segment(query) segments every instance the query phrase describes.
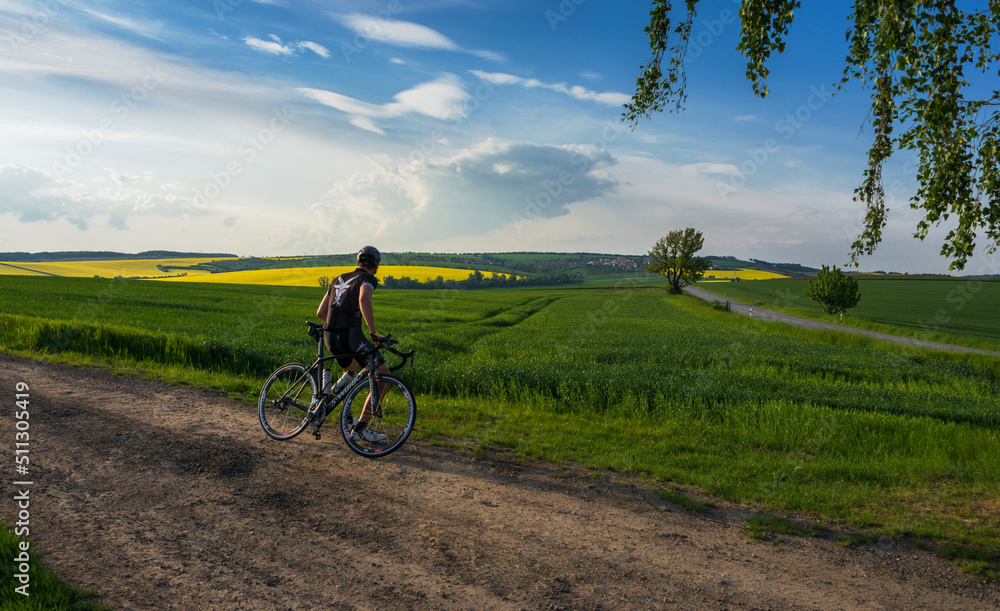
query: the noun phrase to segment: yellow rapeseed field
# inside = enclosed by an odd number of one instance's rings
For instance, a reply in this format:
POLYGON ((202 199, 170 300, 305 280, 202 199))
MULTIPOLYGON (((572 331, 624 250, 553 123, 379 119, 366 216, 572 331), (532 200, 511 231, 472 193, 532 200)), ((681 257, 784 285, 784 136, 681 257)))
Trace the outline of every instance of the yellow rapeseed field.
POLYGON ((15 262, 9 263, 0 263, 0 275, 24 275, 39 276, 46 275, 41 272, 28 269, 25 269, 21 263, 15 262))
MULTIPOLYGON (((243 284, 319 287, 319 277, 324 276, 332 279, 343 273, 357 269, 353 266, 336 266, 334 267, 311 267, 253 270, 168 278, 161 278, 166 281, 228 283, 243 284)), ((445 279, 465 280, 474 270, 415 266, 381 266, 376 276, 383 278, 390 275, 400 279, 404 276, 423 282, 441 276, 445 279)))
MULTIPOLYGON (((117 276, 130 277, 161 277, 182 272, 178 270, 171 270, 169 274, 158 269, 156 265, 169 266, 190 266, 200 263, 227 259, 211 258, 182 258, 180 259, 155 259, 43 262, 13 262, 8 265, 0 265, 0 274, 27 274, 26 270, 32 270, 40 274, 73 277, 92 277, 97 276, 112 278, 117 276), (12 269, 11 265, 16 266, 22 270, 12 269)), ((186 270, 189 276, 204 274, 208 272, 186 270)))
POLYGON ((727 281, 731 280, 735 277, 741 280, 758 280, 787 278, 788 276, 775 273, 757 270, 745 269, 740 269, 736 270, 708 270, 703 277, 703 281, 727 281))

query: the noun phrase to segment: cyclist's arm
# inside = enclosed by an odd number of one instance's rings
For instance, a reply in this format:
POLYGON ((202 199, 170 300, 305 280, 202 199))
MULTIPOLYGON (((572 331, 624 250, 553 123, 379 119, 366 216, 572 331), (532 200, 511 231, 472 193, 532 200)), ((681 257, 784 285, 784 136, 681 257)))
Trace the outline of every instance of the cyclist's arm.
POLYGON ((317 311, 317 317, 325 322, 329 311, 330 292, 327 291, 317 311))
POLYGON ((374 337, 380 336, 374 328, 374 318, 371 298, 374 288, 369 284, 363 284, 360 289, 359 302, 360 311, 370 334, 374 337))

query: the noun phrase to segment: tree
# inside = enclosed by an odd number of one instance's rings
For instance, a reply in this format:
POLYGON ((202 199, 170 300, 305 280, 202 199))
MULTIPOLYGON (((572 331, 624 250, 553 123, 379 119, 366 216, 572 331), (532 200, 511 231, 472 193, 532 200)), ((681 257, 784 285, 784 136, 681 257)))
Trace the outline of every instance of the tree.
POLYGON ((482 285, 484 280, 484 276, 481 271, 476 270, 470 274, 467 280, 468 284, 472 287, 478 287, 482 285))
POLYGON ((845 276, 839 268, 829 268, 824 264, 821 270, 817 272, 815 281, 810 280, 809 287, 805 293, 807 297, 820 303, 827 314, 834 315, 844 312, 858 304, 861 297, 857 280, 849 276, 845 276))
POLYGON ((692 228, 670 231, 667 235, 659 240, 649 252, 648 256, 652 258, 653 262, 644 264, 646 269, 651 272, 663 274, 668 279, 671 294, 679 294, 684 285, 696 282, 702 277, 711 264, 709 259, 694 256, 697 252, 701 250, 704 242, 702 233, 692 228))
MULTIPOLYGON (((1000 236, 1000 93, 997 89, 978 99, 972 98, 965 72, 981 72, 989 83, 995 83, 1000 55, 991 45, 1000 31, 1000 2, 992 0, 984 7, 970 11, 958 9, 959 0, 854 0, 851 26, 847 33, 849 50, 838 91, 852 80, 871 88, 870 120, 874 136, 861 184, 855 189, 854 200, 865 205, 867 212, 860 234, 852 245, 851 260, 857 266, 859 257, 876 251, 888 217, 881 169, 896 150, 916 153, 918 187, 909 206, 924 213, 913 236, 923 241, 931 227, 950 220, 951 229, 941 249, 953 270, 961 270, 975 251, 977 232, 982 231, 987 239, 986 254, 996 252, 1000 236)), ((622 116, 634 124, 673 103, 672 111, 681 111, 686 97, 685 58, 698 0, 685 0, 686 15, 673 24, 671 0, 654 0, 647 29, 653 55, 638 79, 635 93, 622 116)), ((799 0, 743 0, 739 10, 741 33, 737 49, 747 58, 747 76, 756 95, 767 96, 768 60, 772 52, 784 53, 786 36, 799 0)))

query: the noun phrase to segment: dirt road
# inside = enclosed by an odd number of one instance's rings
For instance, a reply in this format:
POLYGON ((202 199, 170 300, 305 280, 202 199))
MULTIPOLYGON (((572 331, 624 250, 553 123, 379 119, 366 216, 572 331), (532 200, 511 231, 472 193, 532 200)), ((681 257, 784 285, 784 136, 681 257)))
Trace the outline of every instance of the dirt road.
MULTIPOLYGON (((832 532, 820 537, 787 536, 776 542, 751 540, 739 526, 754 510, 725 504, 697 516, 665 502, 645 486, 612 475, 513 461, 498 451, 487 461, 414 442, 380 463, 353 456, 331 430, 320 442, 306 434, 285 443, 266 439, 252 410, 218 394, 114 375, 107 370, 69 367, 0 356, 0 387, 12 403, 15 382, 27 382, 31 397, 31 541, 44 551, 47 562, 76 584, 101 591, 119 609, 764 609, 1000 609, 1000 586, 978 582, 931 554, 890 542, 849 549, 834 542, 832 532)), ((16 510, 8 485, 0 515, 10 522, 16 510)), ((7 440, 13 440, 13 419, 6 418, 7 440)))

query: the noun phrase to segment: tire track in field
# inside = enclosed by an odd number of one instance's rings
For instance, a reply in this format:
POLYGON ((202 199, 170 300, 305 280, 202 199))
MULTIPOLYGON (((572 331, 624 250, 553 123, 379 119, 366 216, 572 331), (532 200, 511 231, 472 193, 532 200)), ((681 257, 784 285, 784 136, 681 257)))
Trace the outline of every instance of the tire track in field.
POLYGON ((4 262, 0 262, 0 265, 2 265, 16 269, 27 271, 47 276, 54 276, 58 277, 58 275, 51 273, 19 266, 4 262))
POLYGON ((512 308, 508 308, 489 313, 485 317, 471 321, 477 324, 492 327, 502 328, 514 326, 527 320, 540 312, 552 304, 562 299, 562 296, 546 296, 531 299, 512 308))

